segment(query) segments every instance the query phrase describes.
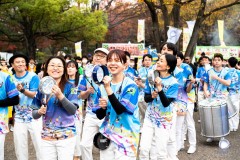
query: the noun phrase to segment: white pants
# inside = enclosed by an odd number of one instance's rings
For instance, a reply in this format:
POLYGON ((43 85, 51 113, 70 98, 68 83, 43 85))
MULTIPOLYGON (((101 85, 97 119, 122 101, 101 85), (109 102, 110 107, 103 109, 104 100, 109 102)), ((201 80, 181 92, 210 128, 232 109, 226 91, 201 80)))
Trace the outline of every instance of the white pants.
MULTIPOLYGON (((83 131, 82 138, 80 145, 81 145, 82 156, 82 160, 93 160, 92 153, 93 143, 93 139, 96 133, 98 133, 100 125, 102 124, 103 120, 100 120, 96 117, 94 117, 90 115, 87 113, 85 119, 83 127, 83 131)), ((100 150, 100 154, 101 156, 101 152, 100 150)))
POLYGON ((177 116, 176 123, 176 146, 177 152, 182 148, 184 147, 184 135, 185 137, 184 126, 185 116, 177 116))
POLYGON ((229 119, 229 125, 230 129, 236 129, 237 131, 239 124, 239 95, 237 94, 235 95, 233 95, 229 96, 229 100, 232 102, 229 103, 228 101, 228 108, 229 106, 229 105, 233 105, 236 109, 237 110, 237 114, 229 119))
POLYGON ((198 102, 199 102, 205 99, 204 92, 202 91, 198 91, 197 95, 198 97, 198 102))
MULTIPOLYGON (((185 117, 185 121, 187 126, 188 138, 188 139, 190 146, 196 146, 196 135, 195 122, 193 116, 194 107, 194 103, 192 103, 188 102, 187 105, 187 113, 185 117)), ((183 128, 184 130, 184 127, 183 128)), ((183 132, 184 134, 184 131, 183 132)))
POLYGON ((4 160, 4 146, 5 138, 6 134, 0 134, 0 160, 4 160))
POLYGON ((120 152, 119 152, 117 147, 115 143, 114 145, 114 141, 113 143, 112 140, 109 146, 106 150, 102 150, 100 156, 100 160, 136 160, 136 157, 134 156, 127 156, 120 152))
POLYGON ((13 132, 15 148, 16 156, 18 160, 28 160, 28 133, 29 131, 34 147, 36 152, 36 156, 38 160, 40 160, 42 155, 40 145, 41 147, 41 140, 42 122, 42 118, 41 118, 37 120, 34 120, 33 118, 32 122, 28 123, 23 123, 15 122, 14 126, 14 130, 13 132))
POLYGON ((79 120, 75 119, 76 133, 77 133, 76 137, 76 141, 74 153, 74 156, 81 156, 81 148, 80 144, 81 140, 82 126, 82 118, 81 116, 79 120))
MULTIPOLYGON (((149 156, 152 145, 153 140, 155 140, 156 144, 157 155, 158 159, 163 160, 171 159, 169 156, 169 152, 168 148, 169 142, 171 142, 175 143, 175 131, 173 135, 172 132, 172 130, 170 129, 159 128, 153 124, 146 118, 145 118, 143 126, 141 139, 140 144, 140 148, 139 159, 142 160, 149 160, 149 156)), ((176 150, 174 147, 174 152, 176 152, 176 150)))
POLYGON ((76 136, 64 140, 60 140, 52 141, 42 140, 42 144, 41 147, 43 155, 43 160, 72 160, 74 155, 74 149, 76 140, 76 136))

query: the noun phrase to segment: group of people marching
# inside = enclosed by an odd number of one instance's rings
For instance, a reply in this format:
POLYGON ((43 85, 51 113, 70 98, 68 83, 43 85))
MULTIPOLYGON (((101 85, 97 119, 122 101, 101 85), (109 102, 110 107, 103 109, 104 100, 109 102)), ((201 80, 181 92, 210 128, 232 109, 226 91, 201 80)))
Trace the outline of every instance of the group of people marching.
MULTIPOLYGON (((239 123, 239 111, 240 71, 235 68, 238 62, 236 58, 232 57, 228 59, 228 67, 222 67, 223 55, 217 52, 212 59, 212 67, 208 67, 211 61, 205 54, 199 59, 200 65, 195 76, 192 67, 184 62, 183 55, 173 43, 163 43, 157 62, 153 65, 153 57, 149 54, 144 55, 142 59, 142 67, 137 71, 129 67, 130 55, 127 51, 117 50, 108 50, 100 47, 94 51, 92 63, 84 66, 82 71, 77 61, 71 60, 66 60, 59 56, 50 57, 45 63, 41 77, 51 76, 55 82, 51 89, 51 94, 47 95, 43 94, 39 88, 40 78, 33 72, 26 70, 29 60, 26 56, 18 54, 11 57, 9 62, 15 73, 11 76, 0 71, 0 160, 4 160, 4 146, 5 136, 8 131, 8 106, 14 106, 14 129, 13 133, 16 156, 18 160, 28 160, 28 133, 29 131, 36 153, 37 160, 69 160, 74 159, 93 160, 92 154, 93 144, 100 149, 100 160, 136 160, 138 156, 140 160, 154 159, 169 159, 173 160, 178 159, 177 154, 185 147, 184 142, 186 135, 188 135, 189 147, 187 153, 191 154, 195 152, 197 147, 195 124, 193 115, 196 99, 200 101, 206 98, 217 98, 226 99, 229 105, 234 105, 238 113, 229 120, 230 130, 237 131, 239 123), (97 80, 101 79, 101 84, 91 76, 93 71, 89 65, 96 66, 106 66, 109 74, 99 73, 97 80), (83 115, 83 100, 87 101, 86 113, 84 117, 84 123, 82 127, 83 115)), ((206 140, 211 143, 212 138, 206 140)))

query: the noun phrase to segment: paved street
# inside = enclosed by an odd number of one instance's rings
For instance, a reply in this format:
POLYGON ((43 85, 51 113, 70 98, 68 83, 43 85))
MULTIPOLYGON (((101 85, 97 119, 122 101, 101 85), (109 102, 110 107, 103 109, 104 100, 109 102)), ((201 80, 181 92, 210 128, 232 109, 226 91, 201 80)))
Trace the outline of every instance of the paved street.
MULTIPOLYGON (((198 115, 198 111, 194 116, 195 116, 197 135, 197 150, 195 153, 190 155, 186 153, 188 148, 188 144, 186 142, 185 146, 185 150, 180 152, 179 155, 179 159, 182 160, 235 160, 239 159, 240 152, 239 147, 240 149, 240 131, 235 132, 231 132, 226 138, 230 141, 231 145, 229 149, 225 150, 221 150, 218 146, 218 142, 214 142, 209 144, 205 141, 206 139, 200 135, 200 123, 197 122, 198 115)), ((5 145, 5 160, 16 160, 14 149, 13 142, 12 132, 7 135, 5 145)), ((29 144, 29 149, 30 147, 29 153, 30 157, 29 160, 33 160, 35 159, 35 155, 32 143, 30 141, 29 144)), ((99 154, 97 149, 94 149, 94 160, 99 160, 99 154)))

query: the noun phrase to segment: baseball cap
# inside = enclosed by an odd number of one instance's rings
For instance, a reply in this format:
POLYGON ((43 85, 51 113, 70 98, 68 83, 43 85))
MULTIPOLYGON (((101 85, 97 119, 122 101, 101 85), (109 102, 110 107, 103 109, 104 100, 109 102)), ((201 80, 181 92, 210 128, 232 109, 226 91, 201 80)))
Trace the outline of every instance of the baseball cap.
POLYGON ((94 53, 98 52, 102 52, 106 54, 107 56, 109 52, 106 48, 97 48, 94 52, 94 53))

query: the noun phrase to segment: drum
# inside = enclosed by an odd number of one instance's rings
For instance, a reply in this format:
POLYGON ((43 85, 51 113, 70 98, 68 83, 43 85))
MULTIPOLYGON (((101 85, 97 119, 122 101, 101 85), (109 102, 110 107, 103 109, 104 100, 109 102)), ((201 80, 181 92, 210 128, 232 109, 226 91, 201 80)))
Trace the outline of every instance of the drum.
POLYGON ((217 99, 206 99, 204 100, 199 102, 199 109, 201 124, 201 135, 207 137, 216 138, 225 136, 229 134, 230 132, 228 118, 228 112, 227 103, 225 100, 217 99))

